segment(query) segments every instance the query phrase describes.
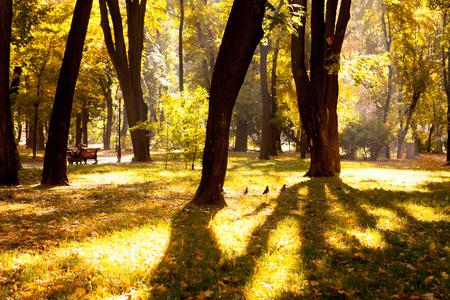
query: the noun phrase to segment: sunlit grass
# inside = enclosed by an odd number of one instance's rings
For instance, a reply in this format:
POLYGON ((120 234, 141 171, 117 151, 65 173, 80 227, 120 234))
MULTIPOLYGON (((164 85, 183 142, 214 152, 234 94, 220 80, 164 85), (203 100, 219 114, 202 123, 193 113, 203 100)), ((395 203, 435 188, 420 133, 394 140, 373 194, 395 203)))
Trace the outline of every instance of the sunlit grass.
POLYGON ((416 161, 370 162, 343 162, 341 178, 308 179, 303 177, 309 161, 301 161, 293 155, 284 155, 268 161, 259 161, 256 154, 239 155, 230 157, 225 187, 227 207, 218 211, 211 208, 181 210, 193 197, 200 178, 200 170, 186 170, 182 164, 173 163, 167 170, 161 163, 140 164, 69 166, 68 174, 71 185, 47 189, 39 187, 40 168, 21 170, 22 186, 1 188, 0 195, 0 299, 301 299, 324 298, 398 299, 443 298, 450 293, 450 201, 450 170, 433 163, 416 161), (261 194, 266 185, 271 189, 268 195, 261 194), (287 184, 287 192, 280 194, 280 187, 287 184), (241 193, 247 186, 249 190, 248 196, 241 193))

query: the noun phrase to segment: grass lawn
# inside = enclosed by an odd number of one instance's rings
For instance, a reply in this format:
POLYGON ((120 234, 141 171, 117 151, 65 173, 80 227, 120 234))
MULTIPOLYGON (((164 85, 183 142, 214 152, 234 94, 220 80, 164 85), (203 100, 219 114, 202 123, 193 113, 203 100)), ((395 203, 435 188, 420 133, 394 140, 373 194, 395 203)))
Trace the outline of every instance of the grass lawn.
POLYGON ((259 161, 256 154, 231 154, 225 187, 227 207, 220 210, 208 208, 182 208, 192 198, 200 179, 200 170, 185 170, 182 163, 172 165, 166 170, 163 163, 140 164, 78 165, 68 167, 69 186, 45 189, 39 186, 42 168, 26 168, 20 172, 21 187, 0 187, 0 299, 330 299, 450 299, 450 167, 441 167, 442 162, 397 160, 374 162, 342 162, 342 172, 339 178, 303 178, 309 162, 292 155, 283 155, 268 161, 259 161), (269 195, 260 195, 267 185, 270 189, 269 195), (284 193, 279 192, 283 183, 288 186, 284 193), (248 195, 241 195, 246 186, 249 190, 248 195))

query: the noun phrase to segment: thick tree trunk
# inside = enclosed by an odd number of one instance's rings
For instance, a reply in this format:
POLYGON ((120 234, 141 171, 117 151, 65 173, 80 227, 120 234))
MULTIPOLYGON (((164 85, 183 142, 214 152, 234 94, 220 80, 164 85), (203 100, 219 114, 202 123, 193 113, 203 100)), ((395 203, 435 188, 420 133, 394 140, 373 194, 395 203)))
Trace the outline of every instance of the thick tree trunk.
MULTIPOLYGON (((311 22, 311 55, 309 76, 305 62, 305 26, 298 28, 299 37, 292 36, 292 68, 297 91, 297 95, 300 115, 307 137, 311 155, 311 162, 309 170, 305 175, 310 177, 325 176, 333 176, 340 171, 340 163, 336 109, 339 91, 338 86, 338 71, 331 72, 328 70, 338 70, 340 54, 347 24, 350 17, 350 0, 341 1, 339 16, 336 23, 337 0, 327 0, 326 19, 325 18, 324 0, 312 1, 311 22)), ((291 2, 307 8, 307 0, 296 0, 291 2)), ((306 20, 302 18, 303 25, 306 20)))
POLYGON ((11 109, 9 89, 9 72, 10 50, 11 29, 12 15, 12 0, 4 0, 0 6, 0 142, 0 185, 18 185, 19 183, 17 171, 18 171, 18 163, 16 157, 16 146, 14 138, 11 113, 11 109))
POLYGON ((247 122, 246 120, 242 118, 238 118, 237 123, 236 132, 236 136, 235 151, 240 152, 247 152, 248 148, 247 139, 247 122))
MULTIPOLYGON (((148 108, 144 100, 141 85, 141 64, 143 45, 143 35, 146 0, 136 1, 126 1, 127 10, 128 42, 134 47, 129 47, 128 54, 125 42, 124 33, 118 0, 100 0, 101 20, 101 26, 103 31, 108 52, 117 74, 123 94, 124 103, 130 128, 138 125, 138 123, 147 121, 148 108), (109 11, 114 30, 114 38, 113 40, 111 29, 109 24, 108 11, 109 11)), ((149 149, 149 129, 137 129, 131 131, 131 137, 134 153, 134 160, 138 162, 146 162, 151 161, 149 149)))
POLYGON ((73 16, 72 23, 68 38, 65 52, 58 81, 49 129, 48 141, 45 152, 42 185, 67 185, 68 181, 66 173, 66 157, 67 141, 69 132, 71 112, 74 92, 83 50, 85 38, 90 16, 90 12, 92 7, 92 0, 77 0, 73 16))
POLYGON ((301 143, 300 152, 300 158, 306 158, 306 154, 309 146, 306 134, 304 130, 302 130, 301 133, 301 143))
POLYGON ((209 103, 209 112, 206 131, 206 137, 203 160, 202 178, 194 198, 190 203, 194 205, 212 205, 222 207, 226 205, 222 192, 227 167, 229 129, 233 108, 255 49, 263 35, 262 26, 265 0, 242 0, 234 2, 230 14, 219 51, 212 79, 209 103))
POLYGON ((271 128, 270 124, 271 114, 271 98, 269 92, 268 84, 267 67, 267 58, 270 47, 261 43, 260 44, 260 74, 261 88, 263 103, 262 131, 261 132, 261 143, 259 159, 266 160, 270 159, 269 153, 270 149, 271 137, 271 128))

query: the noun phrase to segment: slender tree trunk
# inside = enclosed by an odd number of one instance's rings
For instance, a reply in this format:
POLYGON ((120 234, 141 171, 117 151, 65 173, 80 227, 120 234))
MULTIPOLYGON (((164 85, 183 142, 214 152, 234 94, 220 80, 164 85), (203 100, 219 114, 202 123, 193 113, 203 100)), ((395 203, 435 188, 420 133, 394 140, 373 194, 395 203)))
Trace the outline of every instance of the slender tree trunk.
POLYGON ((277 120, 277 112, 278 108, 276 96, 277 95, 276 91, 277 75, 277 66, 279 50, 279 41, 277 40, 272 59, 271 82, 271 116, 270 127, 271 137, 269 155, 275 156, 282 152, 281 141, 281 132, 279 124, 277 120))
POLYGON ((236 133, 236 138, 235 151, 240 152, 247 152, 248 148, 247 139, 247 121, 243 118, 238 118, 237 122, 236 133))
POLYGON ((40 120, 39 119, 38 128, 37 136, 38 138, 37 145, 37 149, 40 150, 45 150, 45 140, 44 129, 44 125, 42 121, 40 120))
POLYGON ((399 159, 403 158, 404 148, 404 142, 409 129, 412 121, 412 117, 414 113, 421 95, 421 91, 414 91, 412 99, 407 111, 407 118, 405 126, 400 132, 398 140, 397 159, 399 159))
POLYGON ((82 141, 82 115, 81 113, 77 113, 76 115, 75 134, 75 146, 78 146, 82 141))
POLYGON ((112 133, 113 113, 113 109, 112 92, 111 88, 112 82, 110 76, 107 76, 107 81, 105 82, 104 78, 99 79, 99 83, 102 90, 105 101, 107 111, 106 124, 103 137, 104 150, 111 150, 111 137, 112 133))
POLYGON ((427 153, 431 153, 431 141, 433 133, 434 133, 435 125, 433 124, 430 129, 429 133, 428 142, 427 149, 427 153))
MULTIPOLYGON (((447 161, 447 165, 450 165, 450 77, 449 79, 450 73, 450 47, 446 48, 448 49, 443 48, 442 51, 443 66, 444 84, 446 94, 447 98, 447 149, 447 155, 446 159, 447 161)), ((444 31, 447 26, 449 13, 446 11, 444 11, 443 18, 443 25, 444 31)))
MULTIPOLYGON (((336 22, 337 0, 327 0, 325 17, 325 0, 316 0, 312 2, 311 19, 311 49, 310 72, 307 71, 305 60, 305 25, 297 29, 300 35, 292 37, 292 68, 297 91, 297 95, 300 115, 307 137, 311 155, 311 162, 309 170, 305 175, 310 177, 325 176, 333 176, 340 171, 340 162, 337 119, 337 103, 339 91, 337 71, 332 72, 328 71, 339 69, 339 59, 347 25, 350 17, 351 0, 342 0, 340 7, 339 16, 336 22)), ((307 8, 307 0, 296 0, 291 2, 307 8)), ((305 24, 306 19, 302 17, 302 23, 305 24)))
POLYGON ((85 146, 86 148, 88 145, 88 128, 87 130, 88 122, 88 115, 87 106, 87 102, 88 101, 84 100, 84 104, 82 108, 81 116, 82 124, 82 137, 83 143, 85 146))
POLYGON ((32 149, 33 153, 32 158, 35 159, 36 157, 37 146, 38 140, 38 121, 39 123, 38 110, 39 105, 40 104, 36 103, 34 105, 34 113, 33 128, 32 141, 33 139, 32 149))
MULTIPOLYGON (((384 36, 384 41, 386 49, 386 52, 390 54, 391 50, 392 39, 391 32, 391 27, 389 13, 387 9, 384 1, 382 1, 382 10, 381 8, 382 13, 381 18, 382 28, 384 36)), ((392 85, 393 71, 392 64, 393 63, 389 62, 388 69, 388 79, 386 95, 386 99, 385 103, 383 107, 383 123, 387 125, 388 116, 389 112, 392 93, 392 85)), ((390 153, 390 143, 387 139, 385 146, 385 156, 388 160, 391 158, 390 153)))
POLYGON ((213 74, 209 102, 209 111, 206 132, 205 149, 204 147, 202 177, 198 188, 191 205, 211 205, 222 207, 226 205, 222 192, 226 173, 228 152, 229 130, 233 108, 255 49, 263 35, 262 24, 265 0, 242 0, 234 2, 230 14, 224 33, 213 74))
POLYGON ((271 114, 271 100, 268 87, 267 66, 267 58, 270 46, 260 43, 260 74, 261 88, 263 103, 262 131, 261 136, 261 147, 260 152, 259 159, 266 160, 270 159, 269 153, 270 149, 271 135, 271 128, 270 124, 271 114))
POLYGON ((68 181, 66 173, 66 153, 74 91, 81 61, 85 38, 90 16, 90 12, 92 7, 92 0, 77 0, 73 16, 72 23, 61 68, 50 122, 48 140, 45 152, 42 185, 67 185, 68 181))
POLYGON ((184 75, 183 54, 183 36, 184 16, 184 1, 180 0, 180 14, 179 35, 179 54, 179 91, 182 92, 184 91, 184 75))
POLYGON ((5 0, 1 2, 0 9, 0 142, 0 185, 19 185, 18 174, 18 162, 16 158, 16 145, 14 140, 9 89, 9 76, 10 54, 11 25, 12 19, 12 0, 5 0))

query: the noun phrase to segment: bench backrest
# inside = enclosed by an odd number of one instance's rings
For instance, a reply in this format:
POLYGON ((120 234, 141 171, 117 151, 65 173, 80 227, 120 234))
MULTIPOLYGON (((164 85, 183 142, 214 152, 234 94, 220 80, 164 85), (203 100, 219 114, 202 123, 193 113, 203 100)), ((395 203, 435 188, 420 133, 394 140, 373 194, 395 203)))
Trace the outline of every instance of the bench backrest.
POLYGON ((96 154, 97 154, 98 148, 82 148, 80 154, 82 158, 95 158, 96 154))

